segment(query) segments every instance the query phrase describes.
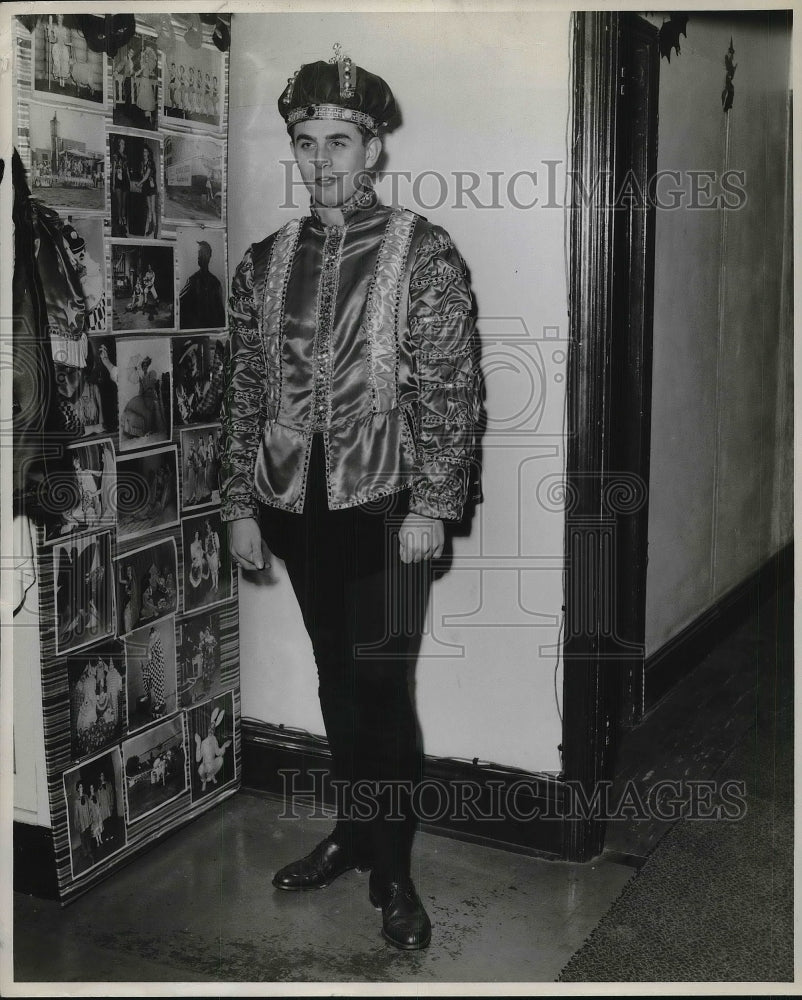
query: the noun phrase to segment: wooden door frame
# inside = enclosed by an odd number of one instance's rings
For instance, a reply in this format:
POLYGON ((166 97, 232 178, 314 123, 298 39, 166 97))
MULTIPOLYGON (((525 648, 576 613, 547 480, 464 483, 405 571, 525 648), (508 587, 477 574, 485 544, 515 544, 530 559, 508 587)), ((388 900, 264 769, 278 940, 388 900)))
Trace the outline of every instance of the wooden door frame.
MULTIPOLYGON (((642 703, 650 416, 654 209, 647 209, 634 224, 631 212, 615 210, 617 187, 633 147, 627 125, 633 32, 649 52, 651 96, 656 100, 658 59, 655 28, 639 16, 612 11, 576 12, 573 21, 573 112, 571 158, 569 332, 567 397, 565 564, 565 625, 563 703, 563 775, 567 791, 562 856, 582 862, 602 852, 605 828, 603 812, 572 808, 578 792, 586 804, 613 778, 617 738, 621 726, 638 720, 642 703), (640 268, 635 288, 629 266, 634 251, 640 268)), ((639 163, 650 177, 656 162, 656 106, 646 109, 654 122, 645 137, 646 158, 639 163)))

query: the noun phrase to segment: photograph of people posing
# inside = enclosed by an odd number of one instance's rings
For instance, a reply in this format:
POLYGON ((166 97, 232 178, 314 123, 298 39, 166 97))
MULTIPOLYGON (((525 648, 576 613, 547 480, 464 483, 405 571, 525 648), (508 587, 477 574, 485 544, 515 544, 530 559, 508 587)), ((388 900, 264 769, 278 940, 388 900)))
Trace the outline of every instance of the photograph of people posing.
POLYGON ((113 237, 158 237, 161 194, 161 166, 162 162, 161 145, 158 140, 135 135, 125 135, 111 132, 109 138, 111 179, 110 184, 111 206, 111 228, 113 237))
POLYGON ((182 528, 184 551, 184 611, 188 612, 203 607, 216 604, 229 599, 232 593, 232 574, 227 535, 223 529, 219 509, 196 517, 183 519, 182 528))
POLYGON ((176 231, 176 249, 178 270, 179 300, 179 329, 184 330, 224 328, 226 324, 226 313, 225 304, 227 281, 225 262, 225 234, 223 230, 203 227, 179 227, 176 231))
POLYGON ((117 623, 119 635, 125 635, 144 624, 151 624, 176 612, 178 599, 176 542, 172 537, 117 557, 114 564, 115 579, 117 591, 117 623))
POLYGON ((159 58, 154 37, 144 35, 137 31, 133 38, 119 49, 114 58, 113 67, 114 106, 113 119, 115 125, 153 130, 157 129, 157 99, 159 58))
POLYGON ((104 102, 104 54, 90 49, 75 15, 51 14, 37 16, 32 38, 33 88, 35 96, 78 102, 85 101, 89 107, 101 108, 104 102))
POLYGON ((72 446, 67 451, 66 467, 63 472, 51 473, 48 478, 47 502, 53 517, 47 520, 45 529, 47 541, 73 533, 113 526, 116 521, 116 468, 114 447, 110 438, 92 443, 72 446))
POLYGON ((217 696, 222 690, 220 671, 220 623, 219 614, 215 612, 205 612, 178 622, 177 662, 178 668, 178 695, 180 707, 185 708, 217 696))
POLYGON ((175 418, 177 423, 185 425, 219 420, 221 416, 224 388, 225 361, 228 341, 221 337, 202 336, 189 338, 174 338, 172 343, 173 369, 175 385, 175 418))
POLYGON ((152 727, 125 741, 122 746, 126 793, 127 819, 129 824, 140 820, 161 808, 187 790, 185 767, 186 756, 182 715, 178 715, 152 727))
POLYGON ((76 878, 124 847, 127 841, 124 818, 121 754, 118 747, 63 773, 63 783, 67 815, 72 877, 76 878))
POLYGON ((111 544, 109 531, 54 544, 53 552, 53 569, 55 602, 56 652, 61 653, 82 647, 114 635, 115 627, 111 557, 111 544))
POLYGON ((30 161, 30 182, 33 196, 55 208, 104 211, 105 199, 104 181, 105 159, 105 141, 104 118, 101 114, 60 105, 56 107, 31 101, 29 105, 30 161))
POLYGON ((118 539, 124 540, 176 525, 178 521, 178 472, 177 449, 173 445, 129 457, 121 458, 117 468, 117 501, 118 539))
POLYGON ((187 711, 187 724, 190 750, 192 757, 190 765, 191 791, 193 802, 202 797, 219 791, 236 778, 234 747, 234 713, 233 692, 229 692, 187 711))
MULTIPOLYGON (((184 35, 177 32, 175 49, 166 72, 166 83, 163 93, 163 124, 168 126, 186 124, 216 129, 220 128, 223 103, 222 85, 223 75, 223 58, 219 50, 208 43, 194 49, 186 43, 184 35)), ((211 29, 205 25, 199 25, 201 29, 211 38, 211 29)))
POLYGON ((169 340, 150 339, 146 340, 121 340, 118 345, 118 393, 120 450, 125 451, 139 449, 168 441, 172 433, 169 340))
POLYGON ((126 706, 126 669, 122 644, 116 641, 90 650, 81 656, 67 658, 67 668, 70 698, 70 724, 72 756, 77 759, 98 751, 120 739, 125 734, 126 706))
POLYGON ((142 332, 173 329, 175 325, 174 300, 174 245, 160 244, 112 244, 112 327, 115 331, 142 332))
POLYGON ((222 217, 223 187, 223 144, 218 140, 203 136, 187 135, 166 135, 164 140, 165 182, 166 187, 164 212, 165 218, 173 222, 197 220, 219 223, 222 217))
POLYGON ((191 510, 204 506, 218 504, 220 499, 219 482, 221 447, 221 429, 219 425, 181 431, 182 510, 191 510))
POLYGON ((157 720, 175 712, 177 706, 176 687, 176 663, 175 618, 171 616, 155 623, 138 628, 125 638, 127 677, 128 733, 133 732, 157 720))

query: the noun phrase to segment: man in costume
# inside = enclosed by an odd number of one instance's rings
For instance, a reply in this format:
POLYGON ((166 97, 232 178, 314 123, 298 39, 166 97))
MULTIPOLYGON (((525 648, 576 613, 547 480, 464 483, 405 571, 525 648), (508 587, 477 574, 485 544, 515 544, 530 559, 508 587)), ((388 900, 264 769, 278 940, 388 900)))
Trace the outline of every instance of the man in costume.
POLYGON ((232 553, 243 569, 263 569, 266 550, 284 560, 311 639, 317 665, 321 706, 340 796, 336 829, 309 854, 277 872, 272 883, 284 891, 322 888, 351 868, 370 869, 369 898, 382 912, 382 934, 402 950, 428 946, 431 924, 410 876, 415 819, 411 795, 423 767, 407 679, 425 611, 431 562, 443 552, 445 521, 460 521, 467 494, 479 400, 473 341, 473 305, 465 265, 447 232, 415 214, 381 206, 368 178, 382 151, 381 133, 398 123, 397 104, 386 82, 338 55, 335 60, 302 65, 277 101, 302 178, 311 195, 311 216, 290 222, 247 251, 234 276, 230 303, 231 369, 224 413, 225 454, 220 486, 232 553))
POLYGON ((190 276, 180 293, 180 329, 189 329, 225 327, 225 313, 221 281, 209 269, 212 253, 211 245, 202 239, 198 244, 197 262, 199 269, 190 276))

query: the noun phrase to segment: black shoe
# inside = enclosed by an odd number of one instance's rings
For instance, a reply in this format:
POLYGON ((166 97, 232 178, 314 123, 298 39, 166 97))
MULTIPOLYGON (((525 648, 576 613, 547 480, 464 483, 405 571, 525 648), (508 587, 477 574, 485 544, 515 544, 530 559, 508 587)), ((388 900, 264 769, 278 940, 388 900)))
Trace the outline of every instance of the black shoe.
POLYGON ((271 883, 277 888, 284 890, 299 890, 316 889, 326 887, 342 874, 354 868, 362 872, 369 870, 370 864, 364 859, 357 857, 331 837, 327 837, 308 855, 282 868, 275 875, 271 883))
POLYGON ((397 881, 382 882, 372 874, 369 885, 369 895, 371 903, 382 912, 382 936, 390 943, 403 950, 419 950, 427 947, 431 939, 431 922, 417 893, 411 878, 407 877, 397 881))

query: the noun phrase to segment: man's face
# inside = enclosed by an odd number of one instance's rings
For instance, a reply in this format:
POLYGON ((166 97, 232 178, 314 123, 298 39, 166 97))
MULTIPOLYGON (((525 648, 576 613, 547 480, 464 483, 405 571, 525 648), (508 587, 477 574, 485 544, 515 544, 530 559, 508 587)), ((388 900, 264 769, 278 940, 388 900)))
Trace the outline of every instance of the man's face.
POLYGON ((294 128, 292 145, 302 178, 315 202, 323 207, 334 208, 346 202, 360 186, 366 172, 374 166, 381 150, 381 141, 377 138, 371 138, 365 145, 359 128, 351 122, 313 120, 297 124, 294 128))

